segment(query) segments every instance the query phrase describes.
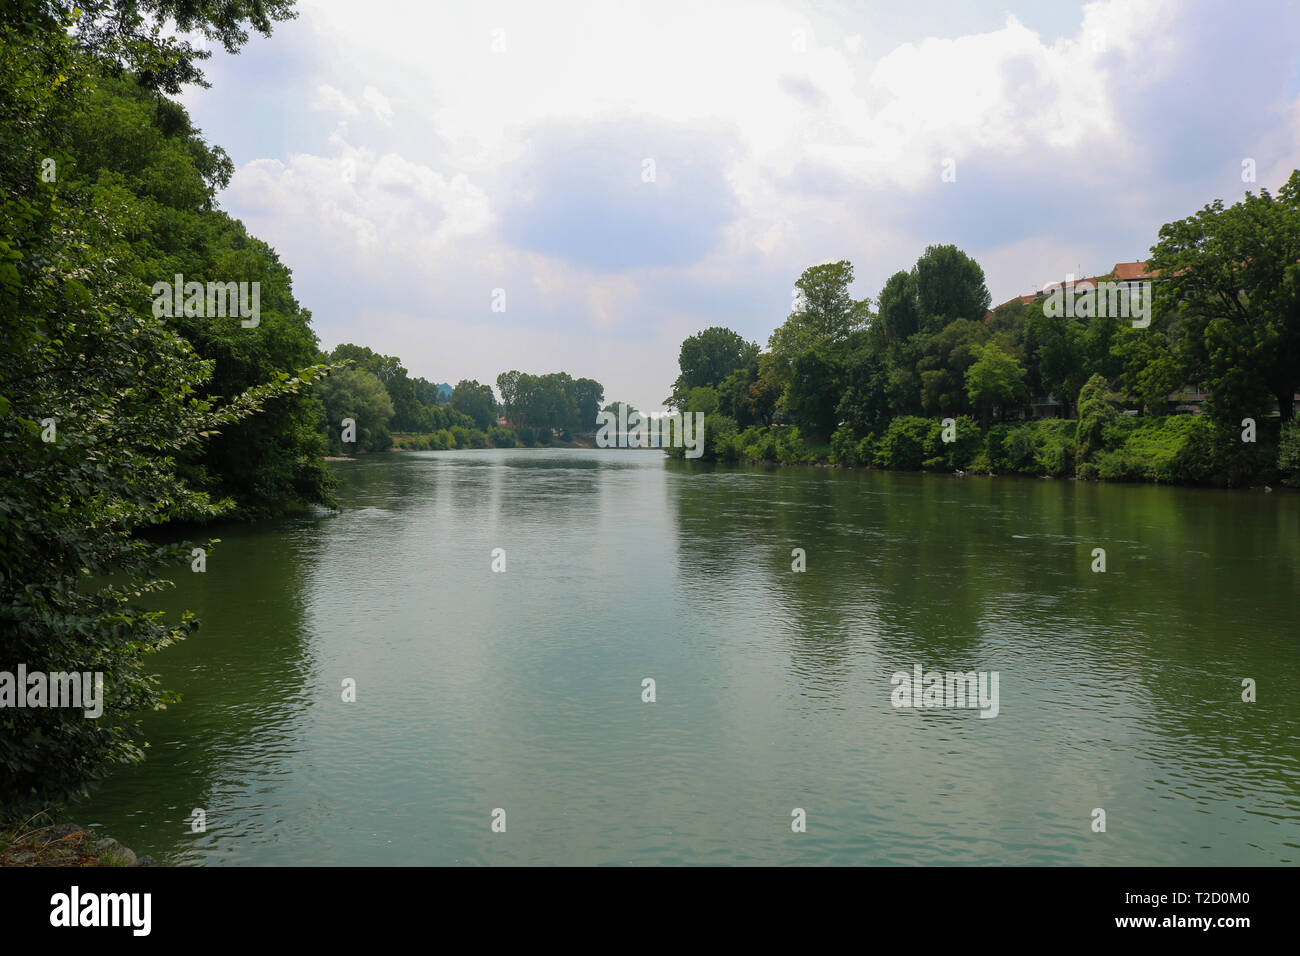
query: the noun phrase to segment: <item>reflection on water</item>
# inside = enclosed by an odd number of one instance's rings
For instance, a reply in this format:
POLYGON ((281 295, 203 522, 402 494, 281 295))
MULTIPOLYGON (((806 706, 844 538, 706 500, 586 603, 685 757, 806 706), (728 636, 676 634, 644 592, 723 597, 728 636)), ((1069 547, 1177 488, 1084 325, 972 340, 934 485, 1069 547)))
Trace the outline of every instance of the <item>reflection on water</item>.
POLYGON ((383 455, 341 465, 343 513, 221 531, 206 574, 184 577, 168 606, 194 608, 205 623, 196 636, 153 659, 182 702, 145 720, 150 759, 113 775, 73 817, 101 826, 137 851, 182 864, 790 863, 1285 864, 1300 857, 1300 691, 1294 599, 1300 567, 1300 496, 815 469, 712 469, 639 451, 504 450, 383 455), (893 709, 890 676, 913 669, 1000 672, 1000 715, 989 721, 971 710, 893 709), (1258 702, 1240 701, 1244 677, 1258 681, 1258 702), (1107 573, 1089 570, 1095 547, 1107 549, 1107 573), (790 831, 793 808, 807 810, 807 833, 790 831), (1107 810, 1107 833, 1090 832, 1095 807, 1107 810), (202 807, 208 831, 190 833, 189 815, 202 807), (490 831, 493 809, 506 810, 506 833, 490 831), (505 549, 506 573, 492 573, 492 549, 505 549), (792 572, 792 549, 805 549, 807 572, 792 572), (641 702, 644 677, 656 680, 656 702, 641 702), (344 678, 356 680, 356 703, 340 699, 344 678))

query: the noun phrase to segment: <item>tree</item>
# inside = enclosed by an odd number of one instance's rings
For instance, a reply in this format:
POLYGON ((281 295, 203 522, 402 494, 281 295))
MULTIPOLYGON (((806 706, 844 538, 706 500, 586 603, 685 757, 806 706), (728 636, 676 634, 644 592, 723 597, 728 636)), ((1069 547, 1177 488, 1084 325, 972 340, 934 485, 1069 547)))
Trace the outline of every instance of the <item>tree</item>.
POLYGON ((454 388, 451 399, 452 407, 472 418, 476 427, 485 432, 497 423, 497 409, 495 397, 490 386, 471 380, 462 380, 454 388))
POLYGON ((927 414, 949 413, 960 414, 968 410, 968 399, 964 386, 966 371, 975 360, 975 348, 989 339, 989 332, 983 323, 958 317, 927 341, 917 367, 921 377, 922 387, 922 406, 927 414))
POLYGON ((991 301, 982 267, 954 245, 933 245, 928 247, 913 268, 911 276, 916 296, 916 308, 924 329, 934 333, 957 317, 981 321, 991 301))
POLYGON ((362 368, 348 368, 333 374, 321 384, 319 391, 325 414, 325 431, 331 436, 330 445, 333 450, 347 450, 341 442, 345 419, 351 419, 355 426, 356 449, 363 451, 385 451, 391 446, 390 425, 394 416, 393 404, 382 382, 371 372, 362 368))
POLYGON ((791 361, 795 355, 816 344, 834 346, 842 346, 853 332, 864 327, 869 317, 867 300, 856 301, 851 297, 848 286, 853 282, 854 270, 849 260, 835 262, 811 267, 805 270, 795 284, 798 295, 796 306, 783 325, 774 332, 769 345, 774 354, 791 361))
POLYGON ((719 407, 720 399, 718 390, 708 386, 701 386, 690 389, 681 403, 680 410, 686 413, 700 412, 709 415, 716 413, 719 407))
POLYGON ((1080 389, 1091 373, 1088 362, 1085 338, 1086 328, 1079 320, 1064 316, 1049 316, 1040 308, 1035 308, 1028 318, 1028 327, 1038 359, 1038 378, 1043 390, 1059 399, 1068 408, 1076 403, 1080 389))
POLYGON ((47 0, 29 4, 41 19, 28 20, 46 27, 53 22, 66 29, 75 26, 70 47, 74 55, 94 62, 106 75, 118 75, 125 70, 134 72, 142 86, 175 95, 187 84, 209 87, 196 62, 210 58, 210 52, 194 48, 188 41, 170 36, 166 29, 173 24, 179 32, 200 32, 208 38, 219 42, 228 53, 236 53, 249 38, 247 27, 269 37, 273 22, 294 19, 293 0, 80 0, 75 6, 56 0, 47 0))
POLYGON ((787 391, 786 408, 792 422, 804 433, 815 439, 827 440, 838 423, 836 415, 842 392, 843 367, 837 357, 821 346, 815 346, 801 353, 794 359, 790 384, 787 391))
POLYGON ((1015 359, 993 343, 974 346, 975 361, 966 372, 965 380, 967 393, 972 403, 981 410, 983 429, 988 430, 991 408, 995 405, 1004 405, 1015 401, 1023 392, 1024 370, 1015 359))
POLYGON ((891 276, 886 282, 879 297, 878 306, 878 325, 888 341, 901 342, 920 331, 921 325, 920 307, 917 296, 915 275, 901 270, 891 276))
POLYGON ((504 415, 508 422, 518 425, 519 411, 519 384, 522 373, 516 370, 500 373, 496 379, 497 389, 501 397, 504 415))
POLYGON ((751 364, 757 357, 759 350, 758 344, 745 341, 738 333, 724 327, 711 327, 684 340, 679 351, 679 375, 674 385, 672 394, 664 403, 670 407, 680 407, 680 399, 693 388, 718 386, 735 372, 751 364))
POLYGON ((1105 427, 1118 416, 1114 403, 1116 396, 1111 394, 1106 380, 1100 374, 1094 374, 1086 382, 1079 394, 1079 415, 1075 438, 1080 461, 1090 461, 1103 446, 1105 427))
MULTIPOLYGON (((414 432, 431 430, 437 420, 428 413, 429 404, 421 401, 417 393, 416 385, 398 357, 380 354, 367 347, 344 342, 336 347, 330 357, 333 362, 352 361, 356 367, 370 372, 383 384, 392 402, 394 410, 391 426, 397 431, 414 432)), ((424 392, 428 393, 427 382, 424 392)))
POLYGON ((821 435, 829 435, 827 424, 833 431, 834 410, 839 400, 840 383, 821 379, 817 370, 841 372, 846 354, 853 348, 854 336, 866 328, 869 317, 869 300, 854 300, 848 291, 853 279, 853 267, 847 260, 807 268, 796 283, 798 298, 795 309, 769 339, 771 358, 767 367, 769 380, 779 384, 783 391, 780 403, 794 418, 821 435))
POLYGON ((1157 285, 1157 311, 1180 310, 1183 321, 1185 353, 1191 372, 1210 390, 1208 411, 1220 427, 1229 432, 1244 417, 1259 417, 1266 397, 1277 401, 1283 423, 1293 418, 1293 396, 1300 382, 1300 172, 1296 170, 1274 198, 1266 188, 1227 208, 1218 199, 1191 217, 1161 227, 1150 265, 1161 272, 1157 285))
MULTIPOLYGON (((70 156, 60 163, 57 180, 65 191, 75 190, 98 208, 110 209, 133 222, 132 241, 122 249, 124 264, 147 288, 160 279, 169 284, 178 272, 187 281, 257 284, 260 306, 255 327, 246 327, 234 315, 176 313, 168 320, 201 357, 215 361, 213 373, 203 383, 204 394, 212 399, 238 394, 281 372, 289 375, 317 361, 318 343, 310 324, 311 314, 294 298, 291 274, 270 246, 247 233, 243 225, 216 208, 216 193, 228 183, 233 167, 223 151, 204 142, 182 106, 157 96, 130 77, 99 77, 68 113, 60 137, 70 156)), ((236 516, 247 518, 273 515, 303 503, 329 504, 332 481, 321 460, 326 442, 316 428, 322 412, 310 390, 269 403, 263 413, 235 424, 210 441, 186 448, 177 463, 188 482, 219 497, 232 496, 237 502, 236 516)))
POLYGON ((82 3, 79 31, 70 7, 56 3, 29 4, 0 25, 0 275, 0 552, 0 631, 5 663, 24 662, 31 673, 103 673, 102 715, 85 720, 84 709, 44 706, 0 709, 0 811, 20 814, 76 792, 115 763, 139 760, 138 715, 173 700, 145 670, 146 655, 188 635, 197 624, 189 613, 176 619, 142 606, 144 598, 169 586, 165 570, 191 561, 190 545, 158 544, 156 528, 169 521, 207 521, 231 514, 235 501, 216 498, 186 481, 179 461, 273 402, 290 402, 327 370, 319 366, 267 372, 258 384, 217 401, 206 392, 218 363, 200 356, 172 322, 153 316, 132 240, 151 222, 141 218, 139 198, 122 184, 123 174, 47 180, 38 175, 44 156, 68 162, 63 146, 91 97, 94 73, 102 64, 158 69, 140 81, 167 87, 196 73, 171 42, 143 27, 143 14, 168 10, 237 46, 244 16, 277 18, 283 4, 207 3, 91 3, 82 3))
POLYGON ((1165 414, 1167 397, 1188 381, 1187 371, 1182 361, 1180 352, 1154 324, 1148 328, 1120 328, 1111 343, 1110 349, 1112 358, 1119 369, 1117 380, 1119 386, 1125 393, 1138 399, 1145 407, 1148 414, 1161 415, 1165 414))

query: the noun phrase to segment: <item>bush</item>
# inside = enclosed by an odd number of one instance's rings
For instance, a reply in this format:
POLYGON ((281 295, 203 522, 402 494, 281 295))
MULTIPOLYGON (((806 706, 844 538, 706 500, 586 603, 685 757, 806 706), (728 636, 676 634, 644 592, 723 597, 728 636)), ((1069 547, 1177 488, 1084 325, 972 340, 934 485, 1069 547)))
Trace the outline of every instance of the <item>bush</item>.
POLYGON ((518 438, 520 443, 526 447, 534 447, 536 444, 536 434, 533 428, 529 426, 521 426, 518 430, 518 438))
POLYGON ((874 456, 876 444, 876 439, 873 434, 869 434, 857 443, 856 452, 857 461, 863 464, 869 464, 874 460, 874 456))
POLYGON ((492 427, 488 434, 490 442, 494 447, 503 448, 507 448, 514 447, 516 443, 514 432, 501 427, 492 427))
POLYGON ((1093 374, 1080 390, 1077 405, 1079 417, 1076 428, 1075 440, 1081 460, 1089 460, 1104 447, 1108 447, 1104 440, 1105 428, 1119 416, 1114 403, 1116 396, 1110 394, 1106 380, 1100 374, 1093 374))
POLYGON ((745 460, 754 461, 775 461, 777 457, 776 441, 773 434, 776 429, 751 426, 736 438, 742 449, 741 455, 745 460))
POLYGON ((1122 440, 1121 444, 1100 453, 1097 458, 1097 472, 1100 477, 1111 480, 1139 480, 1192 483, 1208 480, 1216 473, 1215 444, 1212 423, 1205 416, 1170 416, 1158 418, 1132 419, 1133 425, 1107 428, 1108 441, 1122 440))
POLYGON ((859 464, 858 451, 858 444, 851 428, 847 426, 841 426, 832 434, 831 443, 830 461, 834 464, 845 466, 851 466, 859 464))
POLYGON ((1300 420, 1293 420, 1282 428, 1277 457, 1277 469, 1282 482, 1286 485, 1300 487, 1300 420))
POLYGON ((927 458, 933 457, 931 451, 931 420, 910 416, 893 419, 875 449, 874 462, 882 467, 913 471, 920 470, 927 458))
POLYGON ((1073 473, 1076 455, 1074 438, 1077 428, 1077 421, 1060 419, 1045 419, 1033 421, 1000 424, 990 429, 986 442, 984 455, 978 459, 977 469, 986 465, 996 471, 1066 477, 1073 473))
POLYGON ((814 456, 802 436, 797 426, 789 426, 781 429, 776 441, 776 459, 783 464, 796 464, 814 460, 814 456))
POLYGON ((943 430, 942 421, 936 422, 932 440, 939 442, 937 454, 942 454, 943 466, 950 470, 966 469, 981 451, 984 443, 984 436, 975 420, 968 416, 961 416, 954 419, 955 429, 955 440, 951 442, 942 442, 943 430))
POLYGON ((550 445, 553 439, 553 434, 551 429, 547 426, 541 426, 537 432, 537 442, 544 446, 550 445))

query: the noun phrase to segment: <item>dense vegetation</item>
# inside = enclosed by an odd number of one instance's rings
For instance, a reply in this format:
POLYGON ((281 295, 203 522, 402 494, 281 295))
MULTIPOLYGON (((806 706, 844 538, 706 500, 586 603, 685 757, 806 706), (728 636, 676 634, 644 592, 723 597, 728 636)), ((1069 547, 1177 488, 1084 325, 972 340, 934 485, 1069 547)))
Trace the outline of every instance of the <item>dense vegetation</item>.
MULTIPOLYGON (((236 52, 252 29, 264 34, 292 13, 287 0, 29 0, 8 3, 0 34, 0 443, 0 672, 103 672, 104 716, 56 707, 0 708, 0 812, 19 812, 76 791, 115 762, 142 756, 132 715, 170 700, 143 668, 146 655, 192 632, 193 619, 166 620, 143 603, 195 558, 190 544, 169 543, 173 528, 333 503, 323 456, 400 447, 439 449, 570 443, 592 434, 605 394, 600 382, 563 373, 503 372, 493 386, 463 379, 452 388, 409 375, 401 360, 349 342, 324 355, 278 254, 216 205, 234 167, 169 96, 202 79, 203 52, 154 29, 168 20, 236 52), (257 315, 211 310, 213 284, 258 284, 257 315), (209 290, 201 296, 160 313, 156 285, 180 276, 209 290)), ((1161 230, 1151 263, 1164 272, 1154 322, 1142 330, 1112 319, 1050 318, 1039 304, 1012 303, 991 312, 981 267, 954 246, 936 246, 886 282, 876 303, 851 298, 852 265, 841 261, 809 268, 798 281, 799 304, 762 349, 727 329, 711 328, 684 342, 669 407, 707 413, 707 459, 860 464, 909 469, 970 469, 1098 478, 1238 482, 1261 476, 1300 482, 1300 437, 1291 408, 1300 357, 1300 172, 1275 197, 1263 192, 1227 209, 1218 203, 1161 230), (1165 395, 1187 383, 1210 392, 1204 417, 1169 416, 1165 395), (1020 421, 1029 404, 1050 394, 1077 418, 1020 421), (1241 441, 1241 419, 1258 421, 1257 442, 1241 441)))
POLYGON ((1164 226, 1152 251, 1155 297, 1150 325, 1094 312, 1083 318, 1059 313, 1040 302, 1015 300, 990 311, 983 270, 954 246, 930 246, 910 270, 890 276, 875 303, 850 297, 853 268, 847 260, 811 267, 799 278, 797 307, 771 336, 766 352, 729 329, 712 327, 684 341, 679 355, 680 374, 666 403, 675 409, 706 413, 705 460, 815 462, 907 469, 972 470, 1088 478, 1236 484, 1258 479, 1300 483, 1300 437, 1291 400, 1300 381, 1300 174, 1298 170, 1274 197, 1265 189, 1228 208, 1216 201, 1190 218, 1164 226), (1169 396, 1188 385, 1208 392, 1203 415, 1179 415, 1169 396), (1058 410, 1062 417, 1035 421, 1034 407, 1058 410))
POLYGON ((103 672, 103 715, 94 719, 66 706, 0 709, 0 807, 10 813, 77 790, 113 762, 140 758, 132 714, 168 700, 143 669, 143 656, 188 634, 193 620, 168 621, 140 606, 139 598, 166 585, 162 571, 190 560, 189 546, 160 544, 147 533, 164 522, 212 520, 242 505, 255 509, 326 498, 313 400, 305 386, 326 371, 315 360, 315 344, 275 254, 213 208, 212 196, 231 173, 228 159, 201 143, 182 112, 160 95, 200 78, 197 53, 152 31, 153 17, 168 12, 235 50, 251 27, 264 33, 288 12, 284 3, 121 3, 11 3, 0 33, 0 365, 0 671, 103 672), (154 315, 150 284, 181 270, 199 276, 261 279, 266 307, 258 328, 244 328, 238 316, 202 322, 154 315))

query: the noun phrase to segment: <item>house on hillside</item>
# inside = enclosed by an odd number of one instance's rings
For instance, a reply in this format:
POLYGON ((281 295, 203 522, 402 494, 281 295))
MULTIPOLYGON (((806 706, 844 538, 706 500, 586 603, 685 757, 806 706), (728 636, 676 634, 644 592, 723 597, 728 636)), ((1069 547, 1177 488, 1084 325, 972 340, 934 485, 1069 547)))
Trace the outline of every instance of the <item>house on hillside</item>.
MULTIPOLYGON (((1124 293, 1131 294, 1142 287, 1142 283, 1158 278, 1160 270, 1151 270, 1147 261, 1135 261, 1116 263, 1108 274, 1080 278, 1072 280, 1075 289, 1091 287, 1095 289, 1101 282, 1114 282, 1124 293)), ((995 310, 1015 303, 1028 304, 1044 299, 1054 291, 1061 289, 1066 284, 1062 281, 1048 284, 1041 291, 1016 297, 1000 304, 985 314, 985 321, 989 318, 995 310)))

